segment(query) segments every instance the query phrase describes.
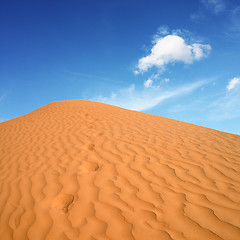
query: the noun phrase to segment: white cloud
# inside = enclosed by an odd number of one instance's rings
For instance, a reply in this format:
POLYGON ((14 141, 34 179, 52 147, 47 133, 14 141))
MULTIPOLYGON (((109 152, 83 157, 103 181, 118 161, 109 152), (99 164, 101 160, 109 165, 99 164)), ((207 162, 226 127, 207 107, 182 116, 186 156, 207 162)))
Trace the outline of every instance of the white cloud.
POLYGON ((157 32, 153 37, 152 43, 155 44, 159 39, 160 38, 162 37, 170 34, 169 29, 170 28, 166 25, 163 25, 159 27, 157 31, 157 32))
POLYGON ((144 86, 147 88, 152 87, 153 81, 152 79, 149 79, 144 82, 144 86))
POLYGON ((137 90, 133 84, 129 88, 121 89, 116 92, 112 93, 110 97, 100 97, 91 100, 101 102, 108 104, 117 106, 133 110, 142 111, 153 108, 153 107, 170 98, 176 97, 182 95, 190 93, 195 90, 206 84, 206 81, 200 81, 183 86, 170 90, 163 90, 159 88, 146 88, 143 90, 137 90))
POLYGON ((201 0, 201 2, 204 6, 210 10, 215 14, 218 14, 222 12, 226 9, 226 5, 224 0, 201 0))
POLYGON ((240 85, 240 78, 234 77, 236 78, 231 79, 228 84, 227 87, 228 91, 232 90, 233 89, 237 86, 240 85))
POLYGON ((137 73, 149 71, 148 70, 153 67, 157 67, 159 70, 163 71, 164 67, 169 63, 182 62, 186 64, 190 64, 197 60, 207 56, 210 52, 212 46, 198 43, 194 43, 190 45, 186 44, 183 38, 176 35, 168 35, 158 40, 151 50, 151 54, 147 56, 140 59, 138 65, 138 70, 134 71, 137 73))
POLYGON ((160 84, 162 84, 170 82, 170 79, 169 78, 165 78, 161 79, 160 76, 160 74, 153 74, 144 82, 144 86, 147 88, 156 88, 154 89, 160 88, 160 84))

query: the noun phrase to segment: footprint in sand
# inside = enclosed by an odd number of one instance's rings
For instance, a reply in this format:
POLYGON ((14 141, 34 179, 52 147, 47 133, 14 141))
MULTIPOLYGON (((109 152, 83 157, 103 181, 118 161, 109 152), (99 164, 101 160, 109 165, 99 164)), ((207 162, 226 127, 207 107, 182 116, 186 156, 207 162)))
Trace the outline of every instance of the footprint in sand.
POLYGON ((93 133, 92 136, 96 137, 104 135, 103 134, 103 132, 101 131, 97 131, 93 133))
POLYGON ((54 208, 58 210, 62 210, 65 213, 69 212, 68 211, 69 206, 73 203, 74 197, 72 194, 59 194, 53 201, 51 206, 53 207, 51 208, 54 208))
POLYGON ((80 173, 88 173, 96 171, 99 167, 99 165, 97 163, 93 162, 83 162, 79 167, 80 173))
POLYGON ((83 146, 82 149, 86 150, 89 151, 87 150, 93 151, 94 150, 94 146, 96 145, 93 144, 87 144, 83 146))

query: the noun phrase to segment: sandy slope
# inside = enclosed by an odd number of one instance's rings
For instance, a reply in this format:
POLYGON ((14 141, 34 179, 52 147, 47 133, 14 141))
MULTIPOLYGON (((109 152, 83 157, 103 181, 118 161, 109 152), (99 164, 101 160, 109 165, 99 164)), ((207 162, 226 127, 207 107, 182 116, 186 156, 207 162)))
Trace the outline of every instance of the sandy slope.
POLYGON ((53 240, 69 239, 126 240, 163 240, 167 239, 216 240, 222 239, 240 240, 240 136, 225 133, 177 121, 93 102, 76 100, 51 103, 26 115, 0 124, 0 239, 6 240, 10 239, 53 240))

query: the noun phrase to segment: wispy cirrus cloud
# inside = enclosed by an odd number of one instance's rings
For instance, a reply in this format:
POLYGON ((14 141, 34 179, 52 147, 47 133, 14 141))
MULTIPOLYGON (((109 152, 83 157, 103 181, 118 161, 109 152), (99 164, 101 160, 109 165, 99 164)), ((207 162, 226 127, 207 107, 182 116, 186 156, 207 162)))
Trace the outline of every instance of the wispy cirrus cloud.
POLYGON ((208 105, 208 109, 210 110, 208 115, 210 120, 217 121, 219 121, 229 119, 233 119, 239 117, 240 117, 240 110, 239 106, 240 100, 240 95, 238 91, 228 91, 226 94, 220 97, 208 105))
POLYGON ((175 87, 170 88, 169 85, 170 78, 167 76, 162 77, 163 72, 170 65, 174 67, 175 63, 180 62, 187 64, 191 64, 196 61, 208 56, 211 50, 211 46, 208 44, 203 44, 198 41, 194 41, 193 35, 188 30, 180 30, 178 29, 170 31, 167 26, 161 26, 153 37, 152 42, 151 53, 144 57, 140 58, 136 67, 135 74, 137 76, 141 73, 141 78, 146 75, 146 79, 143 81, 141 86, 133 84, 126 88, 122 88, 113 92, 107 96, 100 96, 91 100, 121 107, 133 110, 142 111, 148 110, 169 99, 186 95, 200 88, 208 82, 206 81, 200 81, 188 83, 180 86, 178 84, 171 81, 175 87))
POLYGON ((96 75, 90 74, 79 72, 72 71, 65 69, 64 71, 68 74, 69 74, 76 77, 87 80, 95 80, 107 82, 118 83, 125 83, 123 82, 114 80, 109 78, 96 75))
MULTIPOLYGON (((194 112, 197 108, 196 116, 193 115, 191 116, 194 121, 209 121, 214 123, 237 118, 240 117, 240 110, 239 106, 240 100, 240 83, 239 78, 232 78, 228 83, 226 89, 222 89, 222 91, 214 96, 210 95, 202 95, 198 97, 200 98, 194 99, 188 104, 183 104, 178 103, 168 108, 168 112, 176 114, 185 114, 188 112, 194 112)), ((212 82, 210 79, 208 83, 212 82)), ((211 85, 214 86, 216 85, 211 85)))
POLYGON ((201 2, 205 8, 206 8, 212 12, 212 13, 217 15, 226 10, 226 2, 223 0, 201 0, 201 2))
POLYGON ((191 20, 196 21, 207 19, 207 17, 209 13, 213 15, 218 16, 221 14, 227 13, 229 10, 228 2, 225 0, 199 0, 200 4, 199 10, 198 8, 197 11, 190 14, 190 16, 191 20))
POLYGON ((91 100, 101 102, 108 104, 117 106, 125 108, 132 110, 142 111, 150 109, 156 106, 166 100, 174 97, 178 97, 182 95, 188 94, 198 89, 207 83, 207 81, 198 81, 190 84, 174 88, 169 90, 165 90, 158 88, 149 88, 142 90, 137 90, 134 84, 129 87, 121 89, 117 91, 111 93, 110 97, 99 97, 91 100))
POLYGON ((240 2, 239 5, 231 10, 230 13, 230 23, 229 30, 233 33, 238 33, 239 35, 240 29, 240 2))

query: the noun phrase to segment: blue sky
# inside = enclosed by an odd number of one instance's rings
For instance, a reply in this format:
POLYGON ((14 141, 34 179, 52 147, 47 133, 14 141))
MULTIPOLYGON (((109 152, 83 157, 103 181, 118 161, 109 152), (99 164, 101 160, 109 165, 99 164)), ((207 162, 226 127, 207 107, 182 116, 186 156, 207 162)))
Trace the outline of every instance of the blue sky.
POLYGON ((2 0, 0 6, 0 121, 5 121, 25 114, 52 101, 72 99, 83 99, 103 102, 131 109, 171 118, 240 135, 240 1, 236 0, 227 1, 223 0, 117 0, 47 0, 36 1, 24 0, 2 0))

